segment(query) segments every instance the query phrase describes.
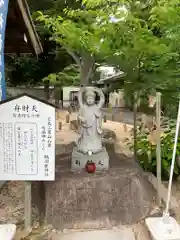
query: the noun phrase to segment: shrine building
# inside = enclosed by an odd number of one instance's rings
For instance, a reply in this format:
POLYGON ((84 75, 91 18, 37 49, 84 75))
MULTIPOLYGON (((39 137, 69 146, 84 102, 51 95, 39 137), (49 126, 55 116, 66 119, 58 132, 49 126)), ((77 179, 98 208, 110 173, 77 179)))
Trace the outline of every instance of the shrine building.
POLYGON ((43 51, 43 49, 38 35, 35 29, 35 27, 32 20, 30 11, 26 0, 9 0, 9 7, 8 11, 6 28, 5 39, 5 54, 8 55, 15 54, 19 56, 19 55, 23 53, 26 54, 30 53, 36 56, 40 55, 43 51))

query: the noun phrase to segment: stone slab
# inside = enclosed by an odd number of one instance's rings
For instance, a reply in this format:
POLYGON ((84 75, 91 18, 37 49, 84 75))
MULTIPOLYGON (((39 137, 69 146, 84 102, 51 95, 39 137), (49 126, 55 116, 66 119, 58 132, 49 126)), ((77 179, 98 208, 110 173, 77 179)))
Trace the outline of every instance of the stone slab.
MULTIPOLYGON (((152 173, 148 172, 149 173, 144 173, 144 176, 146 176, 148 180, 152 185, 157 192, 158 187, 157 178, 158 177, 155 177, 152 173)), ((167 202, 167 197, 168 189, 163 185, 165 184, 161 183, 160 188, 160 196, 165 203, 167 202)), ((171 196, 170 202, 170 206, 173 210, 177 211, 177 210, 179 206, 179 204, 175 196, 171 196)))
POLYGON ((57 234, 52 237, 53 240, 85 240, 90 239, 97 240, 101 239, 106 240, 135 240, 134 234, 131 228, 124 228, 116 231, 114 230, 107 230, 89 231, 79 232, 63 233, 57 234))
POLYGON ((65 229, 96 229, 117 227, 121 225, 134 224, 148 216, 151 208, 154 197, 154 192, 151 185, 148 182, 143 176, 142 172, 136 164, 126 158, 124 162, 122 154, 118 157, 115 153, 111 155, 109 152, 111 167, 108 171, 101 172, 97 172, 93 174, 89 174, 85 172, 75 173, 70 171, 56 173, 56 181, 52 182, 46 183, 46 214, 45 219, 47 223, 53 225, 53 227, 60 230, 65 229))
POLYGON ((85 154, 78 152, 76 147, 74 147, 73 150, 72 155, 71 170, 79 172, 84 170, 87 162, 90 161, 91 161, 96 164, 96 171, 101 171, 110 169, 109 168, 109 157, 107 152, 105 148, 101 149, 103 150, 99 152, 91 155, 85 154))
POLYGON ((152 240, 152 239, 147 228, 144 223, 144 221, 140 221, 142 222, 140 223, 135 224, 132 228, 133 228, 133 230, 135 237, 136 240, 152 240))

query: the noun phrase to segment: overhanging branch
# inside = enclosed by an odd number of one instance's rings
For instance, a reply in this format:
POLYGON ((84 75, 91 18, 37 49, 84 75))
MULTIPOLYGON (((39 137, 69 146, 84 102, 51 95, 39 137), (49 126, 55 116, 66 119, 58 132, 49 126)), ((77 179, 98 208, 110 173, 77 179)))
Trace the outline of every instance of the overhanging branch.
POLYGON ((81 61, 79 56, 73 51, 66 47, 63 47, 67 52, 74 60, 76 63, 77 64, 80 66, 81 65, 81 61))

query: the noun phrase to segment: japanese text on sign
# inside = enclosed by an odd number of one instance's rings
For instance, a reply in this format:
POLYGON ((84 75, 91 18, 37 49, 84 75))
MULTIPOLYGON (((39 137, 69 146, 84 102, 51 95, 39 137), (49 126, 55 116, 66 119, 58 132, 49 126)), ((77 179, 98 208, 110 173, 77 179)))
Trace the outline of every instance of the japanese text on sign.
POLYGON ((55 108, 52 106, 28 96, 20 96, 19 98, 15 98, 12 100, 8 100, 0 104, 0 116, 1 114, 0 122, 0 180, 19 180, 32 181, 30 180, 39 181, 54 180, 55 172, 55 108))
POLYGON ((16 132, 15 140, 17 144, 16 143, 15 150, 16 172, 18 174, 25 174, 30 175, 37 174, 38 170, 37 161, 38 163, 37 155, 38 157, 38 151, 37 132, 37 125, 34 123, 16 123, 15 126, 15 134, 16 132), (22 163, 21 159, 25 159, 22 163))
POLYGON ((13 117, 18 118, 29 118, 34 117, 39 118, 40 114, 39 116, 39 111, 36 105, 28 106, 30 105, 20 105, 16 104, 14 107, 13 112, 13 117))

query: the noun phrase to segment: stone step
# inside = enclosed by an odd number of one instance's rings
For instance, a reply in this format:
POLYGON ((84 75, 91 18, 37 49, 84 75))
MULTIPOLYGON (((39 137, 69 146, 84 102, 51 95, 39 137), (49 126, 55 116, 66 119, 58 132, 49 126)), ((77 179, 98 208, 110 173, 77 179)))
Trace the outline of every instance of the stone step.
POLYGON ((133 224, 146 217, 151 209, 153 197, 154 197, 151 187, 148 183, 146 179, 144 179, 139 168, 134 164, 129 162, 128 160, 124 161, 116 156, 111 157, 118 162, 106 172, 97 172, 93 174, 89 174, 85 172, 78 173, 72 173, 70 169, 64 170, 61 168, 59 172, 56 173, 56 181, 45 184, 46 192, 46 214, 45 219, 47 223, 52 225, 57 229, 95 229, 115 227, 122 224, 133 224))
POLYGON ((72 153, 66 153, 56 156, 56 167, 55 169, 56 173, 61 172, 67 171, 71 169, 71 157, 72 153))
POLYGON ((103 230, 91 231, 87 231, 64 233, 54 234, 53 238, 51 239, 56 240, 85 240, 90 239, 97 240, 101 239, 106 240, 135 240, 135 237, 132 229, 130 228, 125 228, 116 231, 114 230, 103 230))
POLYGON ((58 164, 58 165, 62 163, 63 162, 71 161, 71 152, 70 154, 62 155, 60 155, 56 156, 56 164, 58 164))

